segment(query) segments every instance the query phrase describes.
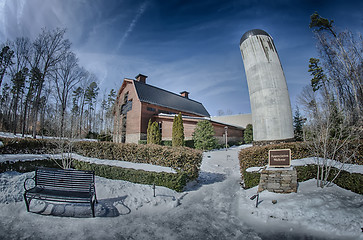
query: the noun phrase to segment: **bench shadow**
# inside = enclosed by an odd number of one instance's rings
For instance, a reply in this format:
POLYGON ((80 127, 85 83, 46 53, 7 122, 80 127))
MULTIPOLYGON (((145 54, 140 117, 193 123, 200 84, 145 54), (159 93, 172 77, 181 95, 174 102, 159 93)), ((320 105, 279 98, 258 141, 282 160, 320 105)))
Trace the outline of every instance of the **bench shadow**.
POLYGON ((200 172, 197 180, 187 184, 186 188, 184 189, 187 191, 193 191, 198 190, 201 186, 206 185, 214 184, 215 183, 222 182, 226 179, 226 175, 221 173, 217 173, 201 171, 200 172))
MULTIPOLYGON (((32 203, 30 211, 42 215, 48 215, 60 217, 88 218, 92 218, 92 212, 90 204, 70 203, 62 203, 52 202, 37 200, 32 200, 37 202, 34 207, 32 203)), ((126 215, 131 213, 131 209, 126 205, 125 205, 124 201, 127 197, 126 195, 121 197, 105 199, 100 199, 96 205, 95 203, 95 217, 117 217, 122 215, 126 215)))

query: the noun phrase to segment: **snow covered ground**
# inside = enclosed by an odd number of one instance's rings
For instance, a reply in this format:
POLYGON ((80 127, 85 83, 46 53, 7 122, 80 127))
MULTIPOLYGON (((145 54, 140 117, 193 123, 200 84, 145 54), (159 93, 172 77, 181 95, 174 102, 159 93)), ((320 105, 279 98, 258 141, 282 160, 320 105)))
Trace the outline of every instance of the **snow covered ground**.
MULTIPOLYGON (((333 160, 328 159, 327 161, 327 165, 330 166, 335 167, 335 168, 344 170, 351 173, 358 173, 363 174, 363 165, 358 165, 343 163, 333 160)), ((312 164, 317 164, 317 159, 315 158, 309 157, 311 158, 307 158, 292 160, 291 162, 291 166, 302 166, 312 164)), ((260 167, 251 167, 245 170, 248 172, 258 172, 262 170, 264 168, 260 167)), ((324 161, 320 158, 319 163, 320 165, 324 161)), ((264 166, 267 167, 267 166, 268 165, 264 166)))
MULTIPOLYGON (((120 167, 125 168, 130 168, 138 170, 143 170, 148 171, 159 172, 176 173, 176 171, 170 167, 166 167, 148 164, 127 162, 125 161, 113 160, 99 159, 86 157, 76 154, 71 154, 71 158, 78 160, 96 164, 100 164, 120 167)), ((3 162, 29 161, 49 159, 62 159, 60 154, 0 154, 0 163, 3 162)), ((1 146, 1 140, 0 143, 1 146)))
MULTIPOLYGON (((0 132, 0 137, 7 138, 24 138, 21 136, 23 135, 19 133, 15 134, 7 132, 0 132)), ((36 135, 36 138, 39 139, 57 139, 57 137, 44 136, 36 135)), ((75 141, 93 141, 91 142, 98 141, 95 139, 75 139, 75 141)), ((24 137, 27 138, 33 138, 32 135, 25 134, 24 137)))
POLYGON ((151 186, 96 177, 96 189, 99 202, 96 207, 96 218, 91 218, 91 211, 88 205, 76 204, 45 203, 41 201, 31 201, 31 213, 27 212, 23 199, 23 183, 26 178, 33 176, 33 172, 22 174, 15 172, 0 173, 0 239, 363 239, 363 196, 335 186, 323 189, 317 188, 314 179, 299 184, 298 192, 290 194, 276 194, 264 191, 260 195, 258 209, 255 205, 256 201, 249 198, 257 192, 257 187, 246 190, 241 189, 238 156, 239 147, 229 149, 204 153, 200 175, 197 181, 188 184, 186 191, 179 193, 163 187, 157 187, 155 198, 151 186), (278 200, 273 205, 272 200, 278 200))

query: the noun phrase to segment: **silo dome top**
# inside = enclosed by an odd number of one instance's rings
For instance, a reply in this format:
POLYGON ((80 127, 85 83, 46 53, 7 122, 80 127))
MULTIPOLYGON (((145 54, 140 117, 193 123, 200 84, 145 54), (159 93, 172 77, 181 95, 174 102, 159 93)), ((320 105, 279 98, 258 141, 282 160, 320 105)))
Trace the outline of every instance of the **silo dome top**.
POLYGON ((270 37, 270 35, 266 32, 264 30, 258 29, 254 29, 250 30, 243 34, 243 35, 240 41, 240 46, 244 40, 245 41, 248 37, 258 35, 265 35, 270 37))

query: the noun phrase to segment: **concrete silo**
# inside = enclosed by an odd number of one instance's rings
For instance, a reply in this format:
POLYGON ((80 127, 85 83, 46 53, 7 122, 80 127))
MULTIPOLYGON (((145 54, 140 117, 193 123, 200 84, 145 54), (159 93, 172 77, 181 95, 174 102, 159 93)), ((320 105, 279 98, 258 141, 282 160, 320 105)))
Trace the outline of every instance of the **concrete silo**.
POLYGON ((271 142, 288 141, 294 138, 291 106, 286 81, 279 58, 278 54, 273 41, 269 34, 262 30, 258 29, 254 29, 247 32, 243 35, 240 41, 240 47, 248 84, 251 108, 252 113, 253 133, 254 141, 257 142, 267 141, 271 142))

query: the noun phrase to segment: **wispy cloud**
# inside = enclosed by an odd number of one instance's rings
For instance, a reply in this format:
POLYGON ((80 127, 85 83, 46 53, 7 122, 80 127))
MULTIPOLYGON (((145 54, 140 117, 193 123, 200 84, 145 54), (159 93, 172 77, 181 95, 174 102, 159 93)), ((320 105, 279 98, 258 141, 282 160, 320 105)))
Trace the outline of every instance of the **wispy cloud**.
POLYGON ((148 5, 148 1, 145 1, 139 8, 137 13, 128 27, 128 28, 119 42, 116 50, 118 51, 124 43, 128 37, 134 29, 139 19, 143 14, 146 10, 148 5))

